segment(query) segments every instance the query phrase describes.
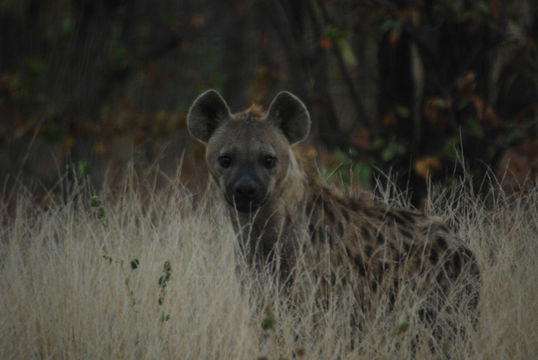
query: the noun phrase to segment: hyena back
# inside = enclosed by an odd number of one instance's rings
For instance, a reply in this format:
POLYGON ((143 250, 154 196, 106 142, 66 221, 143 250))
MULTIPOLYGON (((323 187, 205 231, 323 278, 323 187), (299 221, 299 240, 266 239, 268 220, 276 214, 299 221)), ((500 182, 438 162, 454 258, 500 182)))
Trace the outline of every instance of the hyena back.
MULTIPOLYGON (((211 175, 220 188, 225 202, 230 210, 236 229, 244 231, 242 249, 251 266, 263 264, 278 256, 280 277, 288 280, 296 267, 296 259, 301 253, 302 264, 320 278, 320 293, 326 295, 345 287, 351 287, 363 309, 367 309, 372 299, 380 292, 388 295, 389 302, 394 303, 402 283, 416 283, 416 291, 428 299, 419 311, 422 318, 432 320, 440 307, 444 306, 449 293, 457 288, 456 294, 465 299, 465 305, 473 311, 478 301, 479 270, 473 254, 460 240, 451 233, 440 219, 429 217, 415 211, 391 208, 360 199, 348 198, 324 184, 314 169, 298 155, 293 147, 308 135, 310 128, 310 117, 305 105, 290 92, 281 92, 274 99, 265 114, 254 107, 233 115, 223 98, 215 90, 209 90, 198 97, 191 106, 187 119, 189 132, 197 139, 206 144, 206 160, 211 175)), ((463 306, 454 301, 453 306, 463 306)))

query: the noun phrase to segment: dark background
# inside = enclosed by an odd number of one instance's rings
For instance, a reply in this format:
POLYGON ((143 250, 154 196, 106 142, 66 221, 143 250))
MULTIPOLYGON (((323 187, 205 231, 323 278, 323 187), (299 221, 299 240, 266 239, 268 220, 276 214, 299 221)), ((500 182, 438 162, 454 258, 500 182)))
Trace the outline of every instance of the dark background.
POLYGON ((288 89, 304 100, 312 114, 313 132, 306 145, 328 175, 346 183, 370 184, 379 170, 392 173, 401 188, 410 187, 414 202, 419 203, 429 178, 446 183, 456 180, 465 166, 479 183, 489 168, 510 193, 526 178, 537 179, 538 59, 538 2, 530 0, 349 1, 297 0, 292 1, 188 0, 132 1, 110 0, 0 0, 0 182, 5 197, 16 182, 30 185, 36 192, 53 187, 69 166, 97 186, 124 173, 129 162, 140 172, 153 167, 172 177, 179 163, 183 160, 182 182, 196 186, 203 171, 203 148, 188 136, 185 124, 187 109, 197 95, 210 87, 220 91, 235 113, 255 102, 266 107, 277 91, 288 89))

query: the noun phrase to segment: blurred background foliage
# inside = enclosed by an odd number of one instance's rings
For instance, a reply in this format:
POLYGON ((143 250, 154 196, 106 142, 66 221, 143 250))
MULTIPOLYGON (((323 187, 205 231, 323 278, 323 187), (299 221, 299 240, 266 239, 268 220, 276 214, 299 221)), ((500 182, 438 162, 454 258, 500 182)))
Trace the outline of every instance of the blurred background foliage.
POLYGON ((449 183, 461 175, 464 165, 479 182, 489 166, 512 192, 527 178, 536 181, 538 174, 537 152, 538 86, 538 4, 532 0, 415 0, 403 1, 377 0, 278 0, 164 0, 157 2, 138 0, 0 0, 0 181, 5 193, 17 181, 39 184, 42 189, 52 187, 70 163, 81 177, 88 177, 98 186, 106 174, 110 180, 120 175, 131 160, 140 171, 155 166, 172 177, 179 163, 183 163, 182 181, 195 186, 203 174, 203 147, 189 138, 185 125, 186 113, 193 99, 206 88, 217 88, 235 112, 255 102, 266 106, 277 92, 287 88, 306 102, 313 120, 313 130, 306 147, 329 178, 351 184, 369 184, 379 171, 390 173, 401 188, 411 187, 414 202, 419 203, 429 180, 449 183))

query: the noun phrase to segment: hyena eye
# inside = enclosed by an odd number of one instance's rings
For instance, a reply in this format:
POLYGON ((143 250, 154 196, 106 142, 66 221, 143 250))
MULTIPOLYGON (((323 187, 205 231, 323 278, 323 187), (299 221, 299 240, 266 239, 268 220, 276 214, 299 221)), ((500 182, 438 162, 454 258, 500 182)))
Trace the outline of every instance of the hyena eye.
POLYGON ((276 164, 276 157, 268 155, 266 155, 263 159, 263 165, 268 169, 273 168, 276 164))
POLYGON ((232 160, 230 156, 225 155, 218 157, 218 161, 221 167, 224 168, 228 168, 231 166, 232 160))

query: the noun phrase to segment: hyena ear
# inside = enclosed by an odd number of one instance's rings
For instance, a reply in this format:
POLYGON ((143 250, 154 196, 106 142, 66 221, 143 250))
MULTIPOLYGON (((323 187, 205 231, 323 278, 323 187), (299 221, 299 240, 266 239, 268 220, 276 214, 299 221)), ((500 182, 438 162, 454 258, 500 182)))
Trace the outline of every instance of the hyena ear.
POLYGON ((291 93, 286 91, 282 91, 277 94, 270 105, 266 116, 267 120, 272 122, 279 128, 280 128, 288 140, 290 144, 294 144, 303 140, 309 134, 311 123, 310 116, 306 107, 301 100, 291 93))
POLYGON ((187 125, 189 133, 195 138, 204 143, 207 143, 213 133, 220 125, 222 121, 230 117, 230 110, 224 99, 222 97, 216 90, 207 90, 196 98, 189 110, 187 117, 187 125))

